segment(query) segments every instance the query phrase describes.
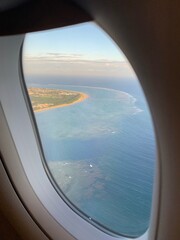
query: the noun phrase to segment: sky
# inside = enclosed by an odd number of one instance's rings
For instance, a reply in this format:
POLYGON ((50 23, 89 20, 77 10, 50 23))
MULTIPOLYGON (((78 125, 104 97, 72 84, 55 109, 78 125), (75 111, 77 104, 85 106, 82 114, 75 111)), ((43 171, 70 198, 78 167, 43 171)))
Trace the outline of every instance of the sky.
POLYGON ((100 76, 126 78, 134 78, 134 72, 123 53, 104 31, 93 22, 89 22, 87 23, 79 24, 67 27, 51 30, 27 34, 25 38, 23 49, 23 62, 24 74, 30 75, 63 76, 84 76, 93 77, 100 76))

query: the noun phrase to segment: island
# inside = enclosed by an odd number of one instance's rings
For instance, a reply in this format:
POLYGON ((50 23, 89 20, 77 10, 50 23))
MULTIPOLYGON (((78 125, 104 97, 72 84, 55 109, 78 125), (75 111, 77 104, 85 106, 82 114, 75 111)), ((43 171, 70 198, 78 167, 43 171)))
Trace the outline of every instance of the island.
POLYGON ((38 112, 48 110, 54 108, 56 108, 68 106, 85 100, 88 96, 87 94, 80 92, 73 91, 69 90, 53 89, 45 88, 39 88, 31 87, 27 89, 30 97, 31 102, 34 112, 38 112))

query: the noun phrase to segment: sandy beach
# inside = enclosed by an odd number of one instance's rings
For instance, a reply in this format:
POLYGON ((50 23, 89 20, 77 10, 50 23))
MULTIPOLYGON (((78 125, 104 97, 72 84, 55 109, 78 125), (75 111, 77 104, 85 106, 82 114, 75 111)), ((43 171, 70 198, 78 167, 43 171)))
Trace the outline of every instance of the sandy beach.
POLYGON ((81 95, 79 99, 71 103, 63 104, 52 106, 47 106, 46 108, 46 104, 43 104, 42 103, 42 109, 34 110, 34 112, 39 112, 46 111, 51 109, 65 107, 78 103, 83 101, 88 98, 89 98, 89 95, 80 92, 81 95), (44 105, 44 108, 43 106, 44 105))

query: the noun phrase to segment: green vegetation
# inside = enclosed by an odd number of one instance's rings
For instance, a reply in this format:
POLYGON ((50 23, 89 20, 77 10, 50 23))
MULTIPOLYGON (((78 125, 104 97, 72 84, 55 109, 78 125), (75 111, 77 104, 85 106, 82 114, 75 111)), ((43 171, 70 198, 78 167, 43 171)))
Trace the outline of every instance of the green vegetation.
POLYGON ((79 101, 83 98, 84 100, 85 96, 83 93, 66 90, 49 89, 45 88, 29 88, 28 90, 32 105, 34 111, 39 111, 46 110, 51 108, 64 106, 75 103, 75 102, 79 101))

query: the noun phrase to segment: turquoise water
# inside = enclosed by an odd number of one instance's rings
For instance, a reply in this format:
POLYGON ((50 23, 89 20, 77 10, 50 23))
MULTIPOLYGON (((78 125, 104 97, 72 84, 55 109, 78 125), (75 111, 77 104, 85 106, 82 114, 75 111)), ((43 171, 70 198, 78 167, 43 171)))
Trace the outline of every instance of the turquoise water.
POLYGON ((145 232, 149 224, 153 182, 155 151, 155 143, 153 131, 148 110, 142 95, 137 92, 128 91, 128 87, 120 91, 122 88, 113 89, 100 87, 61 85, 55 84, 53 85, 43 85, 45 87, 78 91, 88 94, 89 98, 79 103, 66 107, 53 109, 35 114, 43 147, 46 160, 53 175, 60 188, 67 197, 75 206, 86 214, 90 221, 99 223, 113 232, 121 235, 132 236, 138 236, 145 232))

